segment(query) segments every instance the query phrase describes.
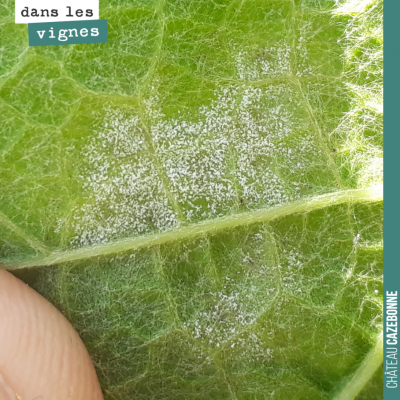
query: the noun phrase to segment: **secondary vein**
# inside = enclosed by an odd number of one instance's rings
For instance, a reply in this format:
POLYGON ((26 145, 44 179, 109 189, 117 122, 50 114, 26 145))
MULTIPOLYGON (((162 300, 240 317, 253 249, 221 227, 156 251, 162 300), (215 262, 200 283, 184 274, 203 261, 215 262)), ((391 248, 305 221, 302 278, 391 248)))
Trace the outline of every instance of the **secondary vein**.
POLYGON ((47 254, 51 252, 47 246, 46 246, 36 238, 30 235, 23 230, 11 221, 4 213, 0 211, 0 225, 4 226, 13 232, 20 237, 25 240, 25 241, 30 247, 39 252, 47 254))
POLYGON ((344 386, 340 391, 334 398, 334 400, 352 400, 356 398, 356 397, 371 378, 378 368, 382 365, 383 359, 383 336, 381 333, 375 345, 366 356, 350 380, 344 386))

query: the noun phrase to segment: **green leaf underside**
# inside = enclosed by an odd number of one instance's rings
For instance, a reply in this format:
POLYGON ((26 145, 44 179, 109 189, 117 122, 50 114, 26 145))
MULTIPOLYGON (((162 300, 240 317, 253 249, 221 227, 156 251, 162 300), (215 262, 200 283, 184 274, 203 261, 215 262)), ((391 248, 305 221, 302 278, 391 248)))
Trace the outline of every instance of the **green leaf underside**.
POLYGON ((381 341, 382 293, 382 48, 382 5, 380 1, 279 0, 205 1, 115 0, 101 3, 101 18, 108 18, 110 43, 28 48, 26 27, 13 24, 13 1, 0 4, 0 186, 0 262, 55 304, 78 330, 92 356, 106 399, 231 399, 235 400, 288 399, 382 399, 381 341))

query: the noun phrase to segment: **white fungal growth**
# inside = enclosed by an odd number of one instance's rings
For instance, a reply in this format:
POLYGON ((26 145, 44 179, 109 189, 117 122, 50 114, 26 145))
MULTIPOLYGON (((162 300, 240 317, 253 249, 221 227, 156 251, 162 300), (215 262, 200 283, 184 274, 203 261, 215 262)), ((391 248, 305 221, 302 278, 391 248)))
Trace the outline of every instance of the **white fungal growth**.
POLYGON ((122 110, 108 108, 101 123, 94 128, 94 136, 83 150, 83 156, 87 158, 88 166, 81 176, 83 187, 88 192, 88 200, 77 212, 74 218, 74 226, 77 234, 73 240, 74 244, 81 245, 92 244, 107 241, 124 233, 141 234, 155 229, 160 230, 177 225, 177 218, 169 202, 162 183, 148 149, 142 127, 137 116, 132 117, 122 110))

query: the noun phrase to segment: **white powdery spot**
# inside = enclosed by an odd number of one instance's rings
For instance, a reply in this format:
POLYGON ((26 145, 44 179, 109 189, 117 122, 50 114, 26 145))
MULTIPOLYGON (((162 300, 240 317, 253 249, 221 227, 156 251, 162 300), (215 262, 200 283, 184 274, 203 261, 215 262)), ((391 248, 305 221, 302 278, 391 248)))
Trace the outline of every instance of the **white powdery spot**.
MULTIPOLYGON (((243 327, 253 325, 256 321, 260 311, 260 305, 251 307, 248 302, 254 303, 254 296, 250 293, 233 292, 228 294, 221 291, 216 293, 212 292, 209 293, 212 299, 210 309, 199 313, 197 319, 192 325, 192 333, 195 338, 200 338, 207 341, 210 344, 216 345, 218 343, 223 344, 235 337, 243 327)), ((265 300, 261 303, 265 303, 265 300)))
POLYGON ((259 88, 246 87, 243 91, 237 114, 238 125, 234 133, 234 140, 237 157, 236 174, 241 190, 243 199, 249 208, 261 203, 270 206, 286 202, 292 199, 290 192, 285 186, 285 182, 277 173, 278 166, 274 160, 281 159, 286 159, 285 164, 290 166, 292 157, 291 150, 281 142, 293 133, 298 122, 292 110, 286 104, 276 104, 266 107, 265 103, 271 99, 279 99, 283 94, 287 94, 290 89, 287 85, 275 85, 263 89, 259 88))
POLYGON ((283 266, 279 266, 281 271, 282 282, 283 288, 293 293, 302 293, 304 287, 307 287, 302 279, 298 278, 302 275, 299 274, 304 264, 303 255, 295 248, 288 250, 283 250, 285 262, 283 266))
POLYGON ((229 347, 233 349, 246 348, 246 352, 250 351, 253 355, 262 353, 261 342, 253 335, 249 333, 256 324, 259 318, 270 306, 278 291, 275 285, 275 274, 271 271, 272 267, 264 264, 265 239, 261 231, 249 236, 252 249, 246 252, 238 251, 238 255, 242 261, 240 269, 228 272, 220 277, 220 290, 207 291, 207 304, 203 303, 201 308, 189 322, 183 325, 191 332, 194 338, 204 342, 213 347, 229 347))
MULTIPOLYGON (((256 323, 258 318, 266 307, 271 298, 266 299, 270 294, 265 293, 262 298, 260 292, 256 286, 252 285, 247 288, 249 290, 247 293, 241 288, 228 294, 221 291, 216 293, 210 292, 212 301, 210 309, 199 313, 196 320, 189 324, 184 323, 184 327, 190 329, 194 338, 205 342, 211 347, 217 348, 224 347, 228 347, 237 351, 241 358, 245 358, 247 362, 253 362, 268 361, 274 356, 272 352, 254 332, 248 334, 247 330, 251 329, 256 323)), ((275 288, 270 288, 271 296, 275 292, 275 288)))
POLYGON ((295 113, 298 106, 295 99, 296 94, 289 84, 277 84, 259 88, 232 85, 215 90, 215 97, 210 106, 200 106, 196 119, 189 120, 186 116, 168 119, 160 112, 156 111, 161 102, 159 96, 155 95, 147 103, 147 112, 152 122, 151 130, 157 153, 164 167, 171 184, 171 191, 184 211, 188 220, 220 216, 232 211, 239 201, 248 208, 279 204, 298 198, 299 184, 285 181, 277 171, 282 167, 289 168, 298 178, 302 173, 303 165, 311 164, 307 157, 315 154, 315 145, 312 138, 304 138, 296 147, 296 154, 284 141, 291 135, 303 129, 304 120, 295 113))
POLYGON ((177 219, 165 193, 162 182, 155 167, 146 144, 143 131, 138 118, 127 115, 123 110, 108 108, 101 122, 94 129, 94 136, 83 150, 83 156, 87 159, 88 165, 81 175, 83 186, 88 194, 87 201, 80 207, 74 210, 73 224, 76 234, 72 241, 73 245, 83 245, 100 243, 129 234, 140 234, 153 230, 159 230, 168 228, 177 224, 177 219))
MULTIPOLYGON (((180 208, 184 217, 189 221, 218 217, 240 210, 281 204, 298 198, 305 181, 302 177, 312 165, 318 150, 313 137, 304 135, 306 121, 300 110, 302 106, 297 93, 289 83, 263 84, 259 87, 250 86, 246 83, 217 88, 210 105, 198 107, 193 116, 189 114, 167 119, 162 113, 162 94, 158 94, 158 82, 155 78, 151 97, 144 101, 149 132, 152 136, 156 155, 151 155, 145 139, 145 133, 138 117, 119 109, 108 109, 105 116, 100 116, 102 122, 93 128, 95 135, 82 152, 89 162, 81 177, 88 194, 86 203, 75 210, 73 226, 76 232, 73 243, 79 245, 98 243, 122 236, 140 234, 156 230, 167 229, 177 225, 177 216, 170 204, 160 174, 167 177, 168 196, 175 199, 174 206, 180 208), (160 161, 163 171, 158 171, 155 162, 155 157, 160 161)), ((261 76, 283 76, 289 72, 290 51, 284 46, 276 46, 263 52, 257 60, 242 60, 242 67, 251 68, 255 65, 261 76), (273 67, 267 63, 270 56, 274 59, 273 67)))
POLYGON ((237 195, 235 191, 231 168, 232 159, 230 151, 231 139, 231 133, 234 125, 233 114, 235 105, 234 94, 231 90, 229 96, 213 103, 213 107, 203 107, 199 109, 200 121, 188 121, 183 118, 165 120, 160 118, 156 118, 151 129, 157 153, 161 159, 167 175, 171 183, 171 190, 186 213, 186 217, 189 221, 195 217, 204 218, 223 215, 228 211, 237 195))
POLYGON ((276 43, 274 46, 255 49, 251 49, 238 51, 235 59, 236 65, 237 75, 239 79, 244 81, 259 80, 266 78, 273 78, 279 76, 290 74, 290 66, 291 48, 285 43, 276 43))

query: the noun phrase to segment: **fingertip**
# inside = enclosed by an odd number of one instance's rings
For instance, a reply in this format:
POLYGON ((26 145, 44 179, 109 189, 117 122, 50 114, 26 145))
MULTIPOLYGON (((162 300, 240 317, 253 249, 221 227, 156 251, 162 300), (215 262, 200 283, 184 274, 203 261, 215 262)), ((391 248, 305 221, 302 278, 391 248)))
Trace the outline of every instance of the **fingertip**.
POLYGON ((8 399, 9 393, 13 393, 13 400, 20 398, 22 400, 40 398, 44 400, 57 398, 57 400, 104 400, 92 361, 83 342, 68 320, 49 302, 43 297, 9 272, 0 269, 0 393, 0 399, 8 399))

